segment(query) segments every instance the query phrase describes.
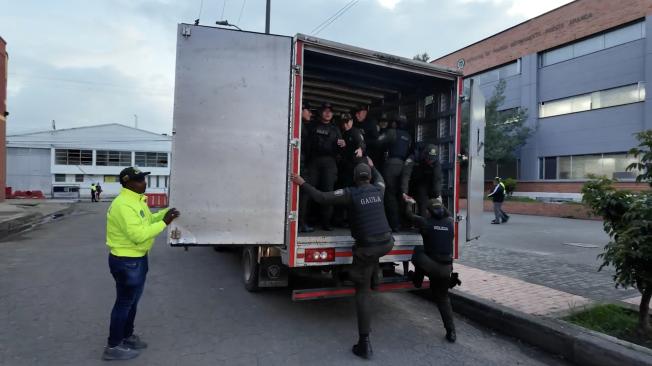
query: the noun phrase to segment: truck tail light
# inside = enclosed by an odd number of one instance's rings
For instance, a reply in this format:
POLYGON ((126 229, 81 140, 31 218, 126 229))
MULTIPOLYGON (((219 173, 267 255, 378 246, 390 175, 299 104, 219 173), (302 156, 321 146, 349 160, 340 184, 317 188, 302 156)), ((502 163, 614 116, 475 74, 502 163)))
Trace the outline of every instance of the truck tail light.
POLYGON ((335 248, 320 248, 318 249, 306 249, 304 258, 306 262, 330 262, 335 260, 335 248))

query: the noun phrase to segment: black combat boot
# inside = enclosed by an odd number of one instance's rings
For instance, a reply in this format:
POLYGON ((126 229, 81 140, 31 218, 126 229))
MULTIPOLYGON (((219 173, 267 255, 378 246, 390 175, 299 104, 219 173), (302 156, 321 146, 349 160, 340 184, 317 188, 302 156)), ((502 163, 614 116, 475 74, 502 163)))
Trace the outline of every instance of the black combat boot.
POLYGON ((373 353, 368 334, 364 335, 361 334, 359 338, 359 342, 353 346, 352 351, 356 356, 366 359, 370 359, 373 353))
POLYGON ((446 339, 451 343, 455 343, 456 341, 456 334, 455 329, 451 329, 446 331, 446 339))

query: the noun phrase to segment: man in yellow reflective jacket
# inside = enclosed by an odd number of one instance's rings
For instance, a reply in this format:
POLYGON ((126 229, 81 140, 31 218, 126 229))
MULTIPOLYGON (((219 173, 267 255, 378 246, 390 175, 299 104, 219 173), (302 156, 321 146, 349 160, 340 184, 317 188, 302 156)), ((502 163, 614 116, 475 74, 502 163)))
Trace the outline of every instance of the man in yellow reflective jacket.
POLYGON ((145 178, 150 172, 142 172, 136 168, 130 167, 121 171, 119 177, 122 188, 120 193, 113 201, 107 213, 106 243, 110 250, 109 259, 109 267, 116 284, 116 299, 111 313, 110 334, 102 358, 106 360, 124 360, 137 357, 140 349, 146 348, 147 344, 134 334, 134 323, 138 302, 143 291, 148 269, 147 255, 157 236, 175 219, 179 216, 179 212, 174 208, 162 210, 152 215, 147 205, 147 199, 144 195, 147 186, 145 178))

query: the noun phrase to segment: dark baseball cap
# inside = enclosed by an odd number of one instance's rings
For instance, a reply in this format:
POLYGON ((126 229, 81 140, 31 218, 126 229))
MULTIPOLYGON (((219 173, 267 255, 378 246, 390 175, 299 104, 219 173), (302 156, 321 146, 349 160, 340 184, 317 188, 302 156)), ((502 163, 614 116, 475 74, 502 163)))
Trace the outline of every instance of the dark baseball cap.
POLYGON ((369 110, 369 106, 366 104, 360 104, 355 108, 355 112, 363 110, 367 111, 369 110))
POLYGON ((330 109, 332 112, 333 108, 332 105, 330 103, 326 102, 321 105, 320 112, 326 110, 326 109, 330 109))
POLYGON ((302 110, 306 109, 310 110, 310 106, 307 102, 303 102, 302 105, 302 110))
POLYGON ((142 179, 146 176, 150 174, 150 172, 143 172, 138 169, 139 168, 133 167, 129 167, 122 170, 119 175, 120 183, 123 184, 131 180, 137 180, 142 179))
POLYGON ((371 174, 371 169, 368 164, 363 163, 359 163, 354 169, 354 179, 358 180, 370 180, 371 174))

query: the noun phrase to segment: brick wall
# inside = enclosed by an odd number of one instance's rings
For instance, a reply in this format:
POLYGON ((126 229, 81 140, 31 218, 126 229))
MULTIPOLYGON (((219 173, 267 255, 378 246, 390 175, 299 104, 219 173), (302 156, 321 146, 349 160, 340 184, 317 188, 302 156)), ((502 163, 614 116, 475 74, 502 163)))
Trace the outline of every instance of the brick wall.
MULTIPOLYGON (((518 214, 539 216, 554 217, 582 219, 601 220, 602 217, 592 216, 589 209, 585 206, 580 204, 554 203, 534 202, 524 202, 506 201, 503 205, 503 210, 509 214, 518 214)), ((484 200, 484 212, 493 212, 493 201, 484 200)), ((466 199, 460 199, 460 208, 465 209, 467 205, 466 199)))
POLYGON ((644 17, 652 12, 652 0, 578 0, 564 6, 520 24, 502 32, 433 61, 433 63, 455 68, 460 59, 465 59, 464 74, 469 75, 515 60, 525 55, 535 53, 567 43, 644 17))

